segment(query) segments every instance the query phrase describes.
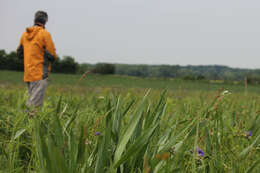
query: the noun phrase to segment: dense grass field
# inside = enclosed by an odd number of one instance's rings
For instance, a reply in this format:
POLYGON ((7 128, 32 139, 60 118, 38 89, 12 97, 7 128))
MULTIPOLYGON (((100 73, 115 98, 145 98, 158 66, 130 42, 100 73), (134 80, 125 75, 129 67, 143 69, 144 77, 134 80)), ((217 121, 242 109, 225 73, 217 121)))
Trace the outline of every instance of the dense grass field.
POLYGON ((121 172, 130 173, 201 172, 218 173, 229 172, 240 173, 251 172, 256 173, 260 171, 260 90, 259 86, 248 86, 246 91, 243 85, 228 84, 193 81, 186 81, 175 79, 154 79, 117 76, 88 75, 83 79, 78 75, 72 75, 52 74, 49 83, 43 107, 36 112, 25 107, 26 97, 26 85, 22 82, 23 73, 4 71, 0 71, 0 172, 30 172, 61 173, 94 172, 98 173, 107 172, 116 173, 121 172))
MULTIPOLYGON (((120 89, 125 88, 143 88, 160 89, 158 90, 165 89, 176 91, 192 92, 195 91, 212 91, 214 92, 223 87, 224 88, 233 92, 237 92, 241 93, 245 91, 243 82, 240 84, 222 83, 211 81, 192 81, 177 79, 150 78, 141 78, 125 76, 101 75, 96 75, 92 74, 86 75, 84 79, 79 82, 80 77, 82 76, 78 75, 51 74, 49 84, 55 88, 72 88, 72 86, 87 88, 116 88, 120 89)), ((23 72, 4 71, 0 71, 0 85, 7 85, 10 87, 16 86, 25 87, 23 81, 23 72)), ((256 94, 260 94, 259 85, 248 85, 248 91, 256 94)))

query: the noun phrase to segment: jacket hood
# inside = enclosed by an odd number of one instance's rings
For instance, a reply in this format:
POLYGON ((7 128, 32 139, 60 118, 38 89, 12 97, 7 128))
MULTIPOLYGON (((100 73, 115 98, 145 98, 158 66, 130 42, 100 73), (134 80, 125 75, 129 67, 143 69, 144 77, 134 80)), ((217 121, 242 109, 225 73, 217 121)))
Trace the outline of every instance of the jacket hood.
POLYGON ((32 40, 41 29, 44 29, 42 27, 38 26, 34 26, 26 28, 26 34, 27 32, 26 39, 31 40, 32 40))

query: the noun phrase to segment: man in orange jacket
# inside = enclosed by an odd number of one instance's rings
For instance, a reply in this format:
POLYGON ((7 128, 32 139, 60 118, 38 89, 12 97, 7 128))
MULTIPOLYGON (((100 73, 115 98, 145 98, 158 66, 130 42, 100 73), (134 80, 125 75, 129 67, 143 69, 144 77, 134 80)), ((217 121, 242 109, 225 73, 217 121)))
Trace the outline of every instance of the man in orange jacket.
POLYGON ((20 43, 17 50, 18 57, 23 58, 24 60, 24 81, 27 82, 29 99, 27 101, 26 105, 29 107, 38 107, 42 105, 47 84, 47 79, 51 69, 51 64, 56 58, 56 52, 55 47, 50 34, 45 28, 45 25, 48 19, 47 13, 43 11, 36 11, 34 21, 34 26, 26 28, 26 32, 24 32, 20 40, 20 43))

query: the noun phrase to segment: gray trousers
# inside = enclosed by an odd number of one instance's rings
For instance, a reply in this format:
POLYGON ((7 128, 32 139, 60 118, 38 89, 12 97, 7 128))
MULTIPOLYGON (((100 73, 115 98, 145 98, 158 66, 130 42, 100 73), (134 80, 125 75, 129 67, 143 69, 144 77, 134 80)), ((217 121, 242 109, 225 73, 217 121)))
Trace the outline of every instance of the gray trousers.
POLYGON ((43 80, 31 82, 27 82, 28 94, 29 97, 26 104, 29 107, 38 107, 42 105, 44 98, 45 92, 47 85, 47 79, 43 79, 43 80))

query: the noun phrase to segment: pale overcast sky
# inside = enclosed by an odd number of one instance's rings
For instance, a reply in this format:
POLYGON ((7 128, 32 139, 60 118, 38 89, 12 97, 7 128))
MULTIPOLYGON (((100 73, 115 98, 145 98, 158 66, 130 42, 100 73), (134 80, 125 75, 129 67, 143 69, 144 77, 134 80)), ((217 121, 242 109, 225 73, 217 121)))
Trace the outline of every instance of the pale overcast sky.
POLYGON ((158 64, 203 65, 214 64, 227 65, 232 67, 253 68, 260 68, 260 0, 79 0, 46 0, 42 1, 34 0, 0 0, 0 49, 4 49, 8 51, 15 50, 17 46, 21 35, 25 28, 33 24, 34 13, 38 10, 45 10, 49 16, 49 21, 46 26, 47 30, 51 33, 57 49, 57 53, 61 56, 68 55, 75 57, 76 61, 81 62, 93 63, 100 62, 146 64, 158 64))

